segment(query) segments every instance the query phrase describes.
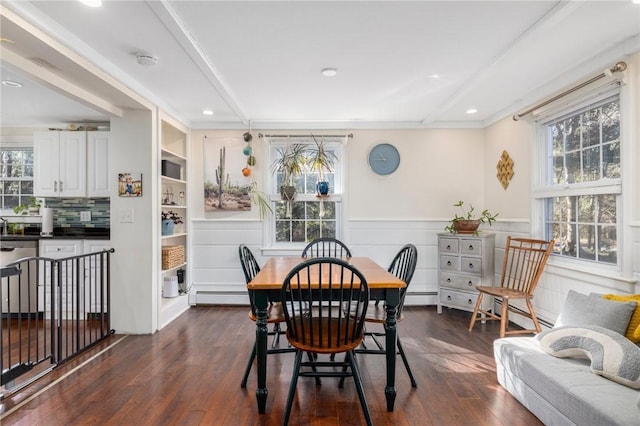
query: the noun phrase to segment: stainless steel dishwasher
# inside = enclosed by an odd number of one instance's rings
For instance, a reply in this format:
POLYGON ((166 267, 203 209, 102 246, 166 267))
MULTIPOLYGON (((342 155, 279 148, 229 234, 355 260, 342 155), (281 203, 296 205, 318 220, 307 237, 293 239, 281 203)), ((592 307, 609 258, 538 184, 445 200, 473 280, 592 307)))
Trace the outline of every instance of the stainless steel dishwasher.
MULTIPOLYGON (((34 268, 28 272, 24 271, 21 277, 16 276, 2 282, 2 313, 14 314, 19 312, 24 313, 35 313, 38 311, 37 298, 37 272, 34 268)), ((38 240, 8 240, 4 237, 0 237, 0 265, 5 266, 16 261, 24 258, 37 256, 38 252, 38 240)))

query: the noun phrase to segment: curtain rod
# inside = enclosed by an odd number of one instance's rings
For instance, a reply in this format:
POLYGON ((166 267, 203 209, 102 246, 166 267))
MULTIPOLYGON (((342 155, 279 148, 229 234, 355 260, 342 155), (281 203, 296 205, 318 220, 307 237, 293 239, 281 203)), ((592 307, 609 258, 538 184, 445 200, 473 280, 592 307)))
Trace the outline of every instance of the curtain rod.
POLYGON ((600 74, 571 88, 524 111, 520 113, 513 115, 513 121, 519 121, 524 116, 563 97, 580 89, 602 78, 610 76, 618 72, 624 72, 627 68, 627 64, 624 62, 618 62, 611 68, 606 70, 600 74))
POLYGON ((344 137, 353 138, 353 134, 352 133, 348 134, 336 135, 316 135, 310 134, 306 135, 302 134, 290 135, 264 135, 260 132, 258 135, 259 138, 267 137, 272 138, 277 138, 300 137, 317 137, 336 138, 340 138, 344 137))

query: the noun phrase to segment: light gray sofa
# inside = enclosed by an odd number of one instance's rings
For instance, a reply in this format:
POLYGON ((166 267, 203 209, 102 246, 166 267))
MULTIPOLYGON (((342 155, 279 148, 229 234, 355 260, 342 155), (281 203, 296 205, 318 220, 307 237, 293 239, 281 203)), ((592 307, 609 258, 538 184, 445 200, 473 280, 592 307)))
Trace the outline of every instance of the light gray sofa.
POLYGON ((546 425, 603 425, 640 425, 640 390, 633 389, 592 373, 589 359, 567 358, 557 358, 548 354, 542 349, 538 340, 534 337, 507 337, 494 341, 494 354, 497 367, 497 377, 500 384, 546 425))
POLYGON ((600 294, 584 295, 570 290, 561 312, 554 327, 533 337, 508 337, 494 341, 494 355, 497 367, 497 377, 500 384, 546 425, 609 425, 640 426, 640 348, 624 335, 631 330, 635 332, 637 320, 630 321, 638 306, 635 301, 618 302, 604 299, 600 294))

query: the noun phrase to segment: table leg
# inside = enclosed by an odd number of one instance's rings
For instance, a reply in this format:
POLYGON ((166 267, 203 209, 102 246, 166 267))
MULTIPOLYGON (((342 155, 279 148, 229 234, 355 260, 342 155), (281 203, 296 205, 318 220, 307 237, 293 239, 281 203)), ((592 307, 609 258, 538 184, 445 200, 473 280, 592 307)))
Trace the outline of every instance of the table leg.
POLYGON ((387 386, 386 384, 385 393, 387 404, 387 411, 392 412, 394 409, 394 404, 396 396, 395 379, 396 363, 397 341, 397 320, 396 316, 400 293, 399 290, 388 290, 386 293, 385 306, 386 304, 386 319, 384 324, 386 341, 387 386))
POLYGON ((258 406, 258 410, 260 414, 264 414, 266 410, 266 403, 268 392, 266 385, 267 367, 267 339, 268 335, 267 322, 267 296, 266 292, 255 291, 254 296, 255 296, 256 316, 256 351, 258 386, 257 385, 256 395, 258 406))

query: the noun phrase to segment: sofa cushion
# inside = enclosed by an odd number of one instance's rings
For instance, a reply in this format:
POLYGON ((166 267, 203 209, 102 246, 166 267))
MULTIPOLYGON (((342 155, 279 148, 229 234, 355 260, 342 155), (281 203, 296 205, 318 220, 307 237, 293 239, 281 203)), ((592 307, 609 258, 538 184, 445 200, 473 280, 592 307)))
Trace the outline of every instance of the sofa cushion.
POLYGON ((621 334, 625 333, 632 315, 637 305, 637 302, 616 302, 604 299, 599 295, 594 294, 587 296, 570 289, 560 314, 556 322, 555 327, 568 326, 597 326, 606 328, 621 334))
POLYGON ((636 308, 632 315, 625 333, 625 336, 633 342, 636 343, 640 343, 640 294, 632 295, 624 295, 606 294, 602 296, 605 299, 614 301, 623 302, 635 301, 637 304, 636 308))
POLYGON ((562 358, 570 357, 581 358, 588 358, 591 362, 591 371, 616 382, 640 390, 640 349, 622 335, 602 327, 592 326, 581 327, 565 326, 545 331, 535 336, 540 342, 541 348, 551 355, 562 358))
POLYGON ((640 416, 636 403, 640 395, 639 391, 591 373, 589 360, 576 358, 556 358, 543 351, 535 337, 516 337, 512 336, 494 340, 494 349, 498 381, 504 387, 545 424, 552 425, 601 425, 640 426, 640 416))

